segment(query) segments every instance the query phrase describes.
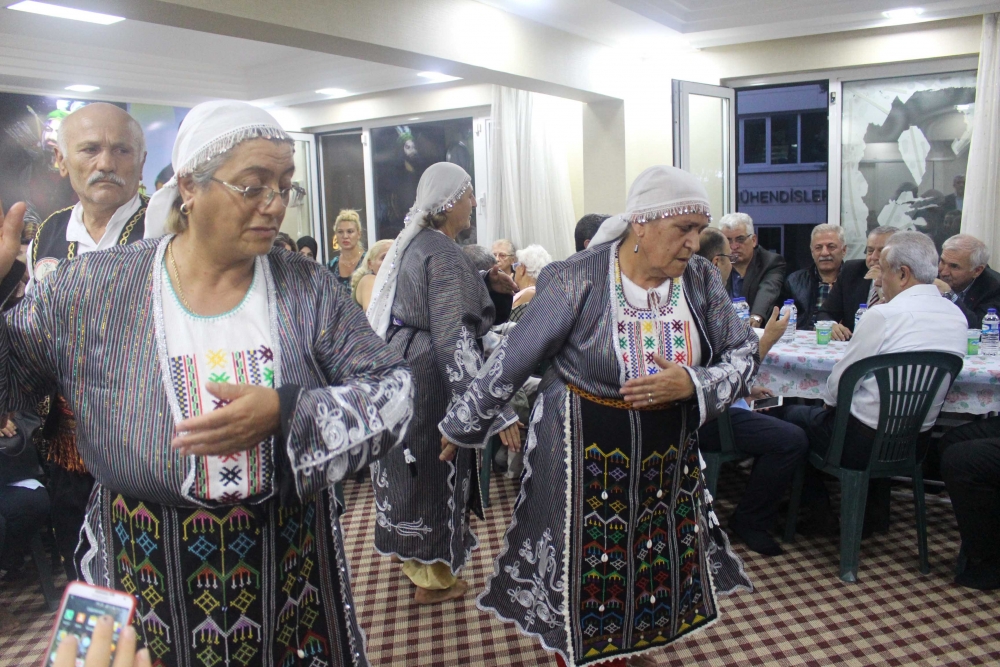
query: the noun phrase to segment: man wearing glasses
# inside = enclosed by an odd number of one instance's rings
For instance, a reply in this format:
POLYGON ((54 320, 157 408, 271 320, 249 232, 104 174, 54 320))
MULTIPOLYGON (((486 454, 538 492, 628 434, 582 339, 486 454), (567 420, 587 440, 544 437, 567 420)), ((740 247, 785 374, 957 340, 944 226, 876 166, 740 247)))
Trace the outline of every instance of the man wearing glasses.
POLYGON ((847 260, 843 265, 839 278, 820 307, 816 320, 829 320, 835 322, 832 334, 833 340, 844 341, 851 339, 855 315, 861 303, 866 303, 870 307, 882 301, 881 296, 875 286, 874 281, 879 272, 879 261, 881 253, 891 236, 899 230, 890 226, 881 226, 870 231, 866 242, 865 259, 847 260))
POLYGON ((496 261, 500 271, 509 275, 513 276, 513 264, 516 259, 516 252, 512 242, 506 239, 498 239, 492 246, 492 253, 496 261))
POLYGON ((780 302, 786 271, 786 262, 783 257, 758 246, 758 242, 750 216, 744 213, 731 213, 720 218, 720 229, 728 239, 734 258, 733 269, 726 287, 731 297, 745 297, 750 308, 752 326, 760 328, 770 315, 772 308, 780 302))
MULTIPOLYGON (((55 159, 61 175, 68 178, 80 201, 74 206, 54 213, 40 225, 27 253, 30 290, 56 268, 61 260, 142 240, 145 228, 144 221, 148 198, 138 193, 146 154, 144 137, 140 124, 118 106, 95 102, 81 108, 66 117, 59 128, 55 159)), ((75 418, 62 396, 53 396, 43 431, 50 443, 49 448, 52 523, 68 579, 77 579, 73 557, 93 481, 76 449, 75 418)))

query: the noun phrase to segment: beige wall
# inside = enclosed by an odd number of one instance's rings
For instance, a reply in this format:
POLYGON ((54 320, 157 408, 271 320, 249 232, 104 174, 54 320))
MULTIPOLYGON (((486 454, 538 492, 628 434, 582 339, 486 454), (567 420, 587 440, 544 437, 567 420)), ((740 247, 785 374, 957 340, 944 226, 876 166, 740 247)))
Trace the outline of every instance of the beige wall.
POLYGON ((980 46, 982 17, 977 16, 959 19, 787 39, 756 42, 731 46, 704 49, 703 53, 720 79, 752 76, 815 71, 978 54, 980 46))

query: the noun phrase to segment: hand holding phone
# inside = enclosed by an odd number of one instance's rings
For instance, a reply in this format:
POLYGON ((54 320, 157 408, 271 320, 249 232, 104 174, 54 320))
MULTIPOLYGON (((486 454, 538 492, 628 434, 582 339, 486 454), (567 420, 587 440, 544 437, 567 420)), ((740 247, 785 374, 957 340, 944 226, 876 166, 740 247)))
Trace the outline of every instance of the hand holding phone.
MULTIPOLYGON (((114 632, 114 622, 109 615, 98 620, 94 630, 91 643, 82 667, 103 667, 110 663, 114 632)), ((132 626, 127 626, 121 631, 115 652, 115 660, 111 667, 151 667, 151 659, 147 648, 136 653, 137 634, 132 626)), ((53 667, 73 667, 77 666, 79 645, 75 635, 68 635, 59 645, 53 667)))
MULTIPOLYGON (((63 667, 63 663, 56 662, 59 656, 70 654, 70 648, 62 649, 62 643, 75 647, 75 659, 71 662, 65 663, 67 667, 110 667, 122 629, 129 628, 136 604, 135 598, 127 593, 98 587, 81 582, 73 582, 67 586, 56 620, 49 646, 42 664, 48 667, 63 667), (102 634, 96 634, 98 626, 102 628, 102 634), (91 660, 92 651, 96 657, 91 660), (72 641, 64 642, 72 636, 72 641)), ((134 635, 128 662, 120 663, 116 660, 114 667, 122 664, 131 666, 135 648, 134 635)))

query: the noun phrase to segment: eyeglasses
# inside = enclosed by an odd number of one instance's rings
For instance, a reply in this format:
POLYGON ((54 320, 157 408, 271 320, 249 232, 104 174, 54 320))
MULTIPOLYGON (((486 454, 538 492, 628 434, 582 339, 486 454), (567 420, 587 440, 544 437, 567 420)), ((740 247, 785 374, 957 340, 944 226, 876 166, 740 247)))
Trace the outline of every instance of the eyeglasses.
POLYGON ((294 185, 277 191, 267 186, 252 186, 242 187, 234 185, 216 178, 212 177, 211 180, 223 185, 233 191, 241 194, 245 202, 258 207, 262 205, 265 208, 270 205, 277 194, 283 207, 295 206, 301 202, 305 193, 304 188, 294 185))
POLYGON ((493 255, 495 259, 499 261, 513 256, 515 255, 501 252, 494 252, 493 255))
POLYGON ((721 253, 714 256, 717 257, 726 257, 730 261, 734 263, 738 260, 738 257, 736 253, 730 254, 721 253))
POLYGON ((729 239, 731 245, 741 245, 745 243, 749 239, 754 235, 745 235, 743 236, 739 236, 729 239))

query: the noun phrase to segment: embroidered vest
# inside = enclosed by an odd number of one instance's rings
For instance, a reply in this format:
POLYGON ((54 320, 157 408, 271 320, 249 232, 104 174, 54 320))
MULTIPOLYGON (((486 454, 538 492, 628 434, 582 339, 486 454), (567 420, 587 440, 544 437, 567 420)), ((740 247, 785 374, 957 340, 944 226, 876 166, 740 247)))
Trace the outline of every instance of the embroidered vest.
MULTIPOLYGON (((33 242, 31 262, 35 282, 39 282, 55 269, 60 260, 74 258, 77 253, 76 242, 67 242, 66 233, 74 207, 69 207, 52 213, 39 227, 33 242)), ((147 196, 140 195, 140 206, 126 223, 117 241, 117 245, 125 245, 142 239, 144 235, 144 217, 149 200, 147 196)))
MULTIPOLYGON (((76 242, 67 241, 66 234, 73 207, 69 207, 52 213, 39 227, 34 238, 31 261, 35 283, 39 282, 55 269, 61 259, 73 259, 77 254, 76 242)), ((43 433, 49 441, 48 460, 71 472, 85 474, 87 470, 76 448, 76 426, 75 417, 64 398, 57 394, 51 402, 43 433)), ((142 239, 144 235, 144 219, 149 198, 140 194, 140 206, 125 224, 117 241, 117 245, 125 245, 142 239)))

